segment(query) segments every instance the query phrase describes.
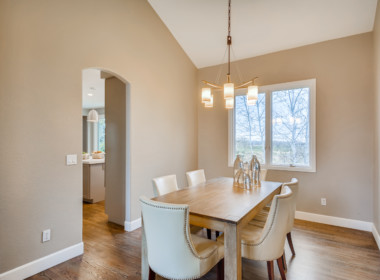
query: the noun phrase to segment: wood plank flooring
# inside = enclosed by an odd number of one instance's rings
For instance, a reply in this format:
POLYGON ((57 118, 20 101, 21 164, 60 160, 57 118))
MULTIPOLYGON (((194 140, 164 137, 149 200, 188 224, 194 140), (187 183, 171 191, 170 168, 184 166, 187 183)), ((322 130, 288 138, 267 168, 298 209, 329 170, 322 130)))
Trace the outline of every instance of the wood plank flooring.
MULTIPOLYGON (((287 279, 292 280, 361 279, 380 279, 380 252, 371 233, 297 220, 292 235, 297 256, 292 257, 289 248, 286 243, 286 257, 288 265, 287 279)), ((39 280, 56 279, 60 280, 75 279, 91 280, 96 279, 140 279, 141 235, 141 229, 128 233, 124 231, 123 227, 107 222, 107 217, 104 213, 104 203, 83 204, 83 237, 85 252, 83 256, 74 258, 29 278, 31 280, 39 280)), ((248 280, 256 279, 261 280, 267 279, 266 262, 256 262, 243 259, 243 279, 248 280)), ((216 279, 216 268, 201 279, 216 279)), ((275 278, 280 280, 280 274, 275 266, 275 278)))

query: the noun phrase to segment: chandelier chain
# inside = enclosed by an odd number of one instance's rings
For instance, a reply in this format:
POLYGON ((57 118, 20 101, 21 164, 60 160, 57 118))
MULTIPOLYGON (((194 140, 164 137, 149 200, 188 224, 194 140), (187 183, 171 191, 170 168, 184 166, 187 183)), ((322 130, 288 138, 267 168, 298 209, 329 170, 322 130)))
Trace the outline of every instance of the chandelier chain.
MULTIPOLYGON (((240 82, 242 83, 243 81, 243 77, 239 67, 238 63, 234 63, 235 68, 237 72, 239 81, 240 82)), ((235 49, 231 47, 232 52, 232 56, 235 61, 237 60, 234 50, 235 49)))
POLYGON ((228 36, 230 36, 231 30, 231 0, 229 0, 228 13, 228 36))
POLYGON ((223 58, 220 64, 219 69, 216 80, 216 83, 218 83, 222 80, 220 79, 223 67, 223 63, 225 60, 225 59, 227 52, 228 48, 226 46, 225 51, 223 57, 223 58))
POLYGON ((228 11, 228 34, 227 38, 228 52, 228 65, 227 82, 230 83, 230 50, 232 42, 231 33, 231 0, 229 0, 228 11))

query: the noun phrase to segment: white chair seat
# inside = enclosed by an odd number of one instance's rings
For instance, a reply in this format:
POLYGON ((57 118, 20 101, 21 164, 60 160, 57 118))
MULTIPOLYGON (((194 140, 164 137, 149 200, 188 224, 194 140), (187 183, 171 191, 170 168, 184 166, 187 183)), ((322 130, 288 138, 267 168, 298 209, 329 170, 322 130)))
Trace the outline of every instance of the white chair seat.
POLYGON ((224 248, 223 244, 192 234, 191 236, 194 247, 202 261, 201 264, 201 275, 205 274, 213 267, 222 259, 224 258, 224 248))
MULTIPOLYGON (((254 224, 248 224, 241 229, 241 239, 242 245, 245 244, 255 244, 260 240, 262 229, 263 231, 263 227, 259 226, 255 226, 254 224)), ((224 234, 223 234, 217 239, 220 243, 224 244, 224 234)))

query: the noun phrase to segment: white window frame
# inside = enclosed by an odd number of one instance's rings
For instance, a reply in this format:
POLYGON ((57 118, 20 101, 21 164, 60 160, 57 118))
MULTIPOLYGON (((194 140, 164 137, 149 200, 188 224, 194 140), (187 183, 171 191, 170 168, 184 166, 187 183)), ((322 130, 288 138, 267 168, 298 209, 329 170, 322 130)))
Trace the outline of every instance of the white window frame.
MULTIPOLYGON (((265 159, 266 163, 262 165, 262 168, 274 170, 299 171, 300 172, 316 172, 316 79, 304 80, 263 86, 259 87, 259 93, 265 93, 265 159), (272 165, 271 160, 272 120, 271 104, 272 96, 272 92, 276 91, 302 88, 306 87, 310 89, 310 109, 309 113, 310 123, 309 130, 310 128, 310 144, 309 148, 310 158, 310 167, 305 167, 296 166, 272 165)), ((235 113, 235 107, 233 110, 229 110, 228 123, 228 166, 232 168, 235 158, 235 113)), ((235 95, 242 95, 246 94, 246 90, 238 90, 235 95)))

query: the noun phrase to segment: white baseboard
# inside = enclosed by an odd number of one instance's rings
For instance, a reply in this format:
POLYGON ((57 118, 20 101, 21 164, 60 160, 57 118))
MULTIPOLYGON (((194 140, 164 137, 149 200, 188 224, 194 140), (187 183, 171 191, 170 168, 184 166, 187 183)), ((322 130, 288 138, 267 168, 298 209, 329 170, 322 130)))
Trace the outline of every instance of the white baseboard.
POLYGON ((295 218, 297 219, 315 222, 320 223, 337 226, 354 229, 372 232, 373 230, 373 223, 364 221, 349 219, 337 217, 332 216, 322 215, 306 212, 296 211, 295 218))
POLYGON ((372 232, 376 242, 379 249, 380 251, 380 236, 378 231, 377 230, 375 225, 373 224, 372 232))
POLYGON ((135 230, 141 227, 141 218, 137 219, 133 221, 129 222, 130 221, 125 221, 124 223, 124 227, 125 231, 126 231, 130 232, 135 230))
POLYGON ((77 256, 82 255, 84 251, 83 242, 74 245, 66 248, 51 254, 18 267, 8 271, 0 274, 0 280, 18 280, 27 278, 52 267, 56 265, 66 261, 77 256))

